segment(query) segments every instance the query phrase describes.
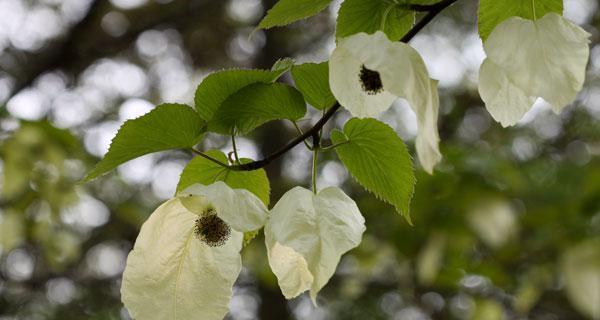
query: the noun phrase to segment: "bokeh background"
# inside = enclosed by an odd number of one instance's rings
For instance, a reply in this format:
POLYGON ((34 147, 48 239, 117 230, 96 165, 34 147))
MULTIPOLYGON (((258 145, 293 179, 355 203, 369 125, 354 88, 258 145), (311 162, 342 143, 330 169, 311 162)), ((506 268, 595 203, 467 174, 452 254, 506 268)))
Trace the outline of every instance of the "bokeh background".
MULTIPOLYGON (((152 154, 130 162, 108 175, 82 186, 76 183, 107 150, 111 139, 124 121, 142 115, 161 102, 191 103, 196 85, 211 71, 232 67, 268 67, 280 57, 294 57, 298 62, 326 60, 334 46, 333 29, 340 0, 315 18, 283 28, 250 33, 274 0, 0 0, 0 267, 0 319, 130 319, 119 295, 121 272, 142 223, 159 203, 172 196, 180 173, 191 155, 180 151, 152 154)), ((228 319, 576 319, 600 317, 600 11, 596 0, 565 0, 565 15, 592 33, 591 55, 586 86, 574 103, 558 116, 541 100, 517 126, 505 130, 490 118, 476 92, 477 71, 484 55, 476 27, 476 0, 461 0, 438 18, 412 41, 425 60, 432 76, 440 80, 441 109, 439 123, 444 159, 432 177, 419 170, 412 210, 415 227, 410 227, 389 205, 383 204, 354 183, 332 151, 320 157, 319 186, 337 185, 352 195, 368 221, 362 245, 344 256, 334 277, 320 295, 318 308, 305 296, 285 301, 268 266, 261 236, 244 249, 244 269, 235 287, 228 319)), ((301 145, 267 168, 272 188, 271 203, 294 185, 309 186, 311 154, 301 145)), ((290 123, 274 122, 239 140, 241 156, 257 159, 284 144, 296 134, 290 123)), ((415 115, 400 101, 380 117, 412 146, 416 130, 415 115)), ((202 142, 201 149, 232 150, 227 138, 211 134, 202 142)), ((326 130, 342 125, 349 115, 342 111, 326 130)), ((308 127, 320 114, 311 111, 300 124, 308 127)))

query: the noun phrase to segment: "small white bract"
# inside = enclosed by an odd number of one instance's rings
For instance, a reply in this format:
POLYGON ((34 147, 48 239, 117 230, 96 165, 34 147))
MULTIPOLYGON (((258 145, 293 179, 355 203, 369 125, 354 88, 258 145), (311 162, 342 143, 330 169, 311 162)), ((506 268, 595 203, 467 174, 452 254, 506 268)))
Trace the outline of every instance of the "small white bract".
POLYGON ((265 227, 265 239, 271 268, 277 277, 282 292, 286 298, 290 299, 297 296, 306 290, 310 290, 310 295, 315 304, 317 294, 325 285, 334 273, 342 255, 358 245, 365 230, 364 219, 354 201, 345 194, 339 188, 331 187, 322 190, 316 195, 304 188, 296 187, 287 192, 278 202, 272 210, 269 220, 265 227))
POLYGON ((556 13, 550 13, 535 21, 514 17, 508 19, 497 26, 492 32, 484 45, 487 56, 480 69, 479 84, 479 92, 493 118, 505 127, 515 125, 532 106, 539 96, 552 105, 554 112, 559 113, 567 104, 571 103, 582 88, 585 78, 585 72, 589 54, 589 34, 579 27, 556 13))
POLYGON ((430 79, 424 62, 416 50, 404 43, 390 41, 383 32, 379 31, 371 35, 364 33, 360 33, 344 38, 338 39, 338 44, 331 56, 329 64, 330 72, 330 86, 333 93, 343 107, 349 110, 352 115, 358 117, 373 117, 389 108, 398 97, 406 99, 416 114, 418 125, 418 133, 416 141, 416 149, 421 164, 427 172, 431 173, 434 166, 442 159, 439 150, 439 137, 437 129, 437 121, 439 105, 439 100, 436 81, 430 79))
POLYGON ((242 246, 243 232, 258 229, 263 226, 268 214, 267 209, 258 198, 246 190, 229 188, 224 182, 217 182, 209 186, 193 185, 159 207, 143 225, 134 247, 128 258, 121 289, 122 300, 134 319, 152 320, 157 319, 192 319, 221 320, 227 313, 233 285, 239 274, 242 266, 240 253, 242 246))

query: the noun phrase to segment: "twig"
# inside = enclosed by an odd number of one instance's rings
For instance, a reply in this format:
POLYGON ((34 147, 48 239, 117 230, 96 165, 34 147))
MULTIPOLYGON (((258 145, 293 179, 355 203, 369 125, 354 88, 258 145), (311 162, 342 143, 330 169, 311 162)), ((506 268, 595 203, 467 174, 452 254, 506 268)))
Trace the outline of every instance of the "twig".
MULTIPOLYGON (((419 12, 431 12, 436 10, 443 9, 442 10, 447 7, 446 2, 450 2, 445 0, 436 3, 427 5, 416 4, 408 3, 410 4, 400 5, 410 10, 416 11, 419 12)), ((453 2, 455 1, 450 1, 453 2)))
MULTIPOLYGON (((296 129, 300 135, 303 135, 304 133, 300 127, 298 125, 296 121, 291 121, 296 129)), ((304 143, 308 150, 309 149, 311 152, 313 149, 313 147, 311 145, 310 146, 306 140, 303 140, 304 143)))
POLYGON ((435 18, 438 14, 458 0, 445 0, 432 5, 431 4, 431 8, 427 14, 405 35, 403 37, 400 41, 406 43, 408 42, 435 18))
POLYGON ((322 128, 341 106, 337 101, 315 125, 307 131, 305 131, 303 135, 297 137, 286 145, 280 149, 265 158, 261 160, 255 161, 240 165, 231 166, 230 169, 237 171, 250 171, 262 168, 264 167, 290 150, 303 141, 311 137, 315 134, 318 134, 319 130, 322 128))
POLYGON ((222 162, 205 154, 202 152, 193 148, 190 148, 189 150, 194 153, 202 157, 219 165, 223 167, 227 168, 231 167, 229 165, 222 162))
POLYGON ((237 149, 235 137, 235 132, 236 131, 232 130, 231 139, 232 144, 233 152, 235 159, 234 163, 239 164, 241 164, 237 149))
MULTIPOLYGON (((229 166, 230 170, 241 171, 250 171, 259 169, 266 166, 305 140, 316 135, 318 136, 320 131, 339 109, 341 106, 337 101, 323 116, 315 125, 303 134, 297 137, 275 152, 260 160, 238 165, 229 166)), ((403 38, 399 41, 406 43, 410 41, 417 34, 441 12, 458 0, 445 0, 435 4, 426 6, 428 12, 403 38)), ((315 149, 317 146, 313 146, 315 149)))

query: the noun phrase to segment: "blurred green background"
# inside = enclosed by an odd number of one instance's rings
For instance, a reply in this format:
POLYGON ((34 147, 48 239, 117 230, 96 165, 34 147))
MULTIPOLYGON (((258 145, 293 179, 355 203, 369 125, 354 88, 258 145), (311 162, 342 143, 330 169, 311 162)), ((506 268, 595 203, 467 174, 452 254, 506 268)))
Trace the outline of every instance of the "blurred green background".
MULTIPOLYGON (((326 60, 334 45, 333 31, 339 0, 320 15, 288 27, 250 33, 274 0, 0 0, 0 251, 0 319, 130 319, 119 297, 120 280, 126 257, 144 220, 161 202, 172 196, 180 173, 192 155, 178 151, 148 155, 121 166, 114 172, 83 186, 76 183, 107 150, 110 140, 124 121, 143 114, 162 102, 191 103, 195 87, 208 72, 229 67, 268 67, 280 57, 294 57, 298 62, 326 60)), ((244 249, 245 267, 235 287, 229 319, 600 319, 600 9, 596 0, 565 0, 565 15, 592 33, 591 56, 586 86, 572 106, 558 116, 541 100, 515 128, 503 129, 488 115, 476 91, 478 66, 485 57, 476 30, 477 2, 462 0, 441 15, 411 42, 423 56, 433 78, 440 79, 441 109, 439 123, 444 159, 432 177, 419 170, 412 212, 415 227, 410 227, 390 206, 380 202, 352 181, 332 151, 320 157, 319 186, 339 185, 356 200, 368 223, 362 245, 344 256, 334 277, 319 296, 319 307, 314 307, 306 295, 287 302, 280 293, 274 276, 269 269, 261 236, 244 249)), ((311 154, 300 146, 266 169, 272 185, 271 204, 294 185, 309 186, 311 154)), ((289 123, 275 122, 238 141, 241 157, 260 158, 292 139, 296 132, 289 123)), ((402 101, 379 117, 391 126, 412 146, 416 131, 415 116, 402 101)), ((231 150, 228 137, 209 135, 199 148, 231 150)), ((326 130, 342 125, 349 115, 342 111, 326 130)), ((320 115, 313 109, 300 124, 307 126, 320 115)))

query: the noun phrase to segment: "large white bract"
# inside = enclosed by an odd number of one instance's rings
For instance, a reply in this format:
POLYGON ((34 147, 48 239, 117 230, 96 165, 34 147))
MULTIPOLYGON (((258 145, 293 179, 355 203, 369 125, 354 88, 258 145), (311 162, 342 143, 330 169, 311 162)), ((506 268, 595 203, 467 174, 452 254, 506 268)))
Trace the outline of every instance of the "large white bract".
POLYGON ((390 107, 398 97, 406 99, 417 116, 418 130, 416 145, 417 153, 420 161, 425 170, 431 173, 434 166, 442 159, 439 150, 439 137, 437 129, 437 121, 439 105, 439 99, 437 91, 437 81, 431 80, 423 60, 416 50, 404 43, 390 41, 383 32, 379 31, 371 35, 364 33, 360 33, 344 38, 338 39, 338 45, 331 55, 329 64, 330 72, 330 86, 333 93, 343 107, 349 110, 352 115, 358 117, 374 117, 390 107))
POLYGON ((488 57, 481 66, 479 80, 479 92, 493 118, 506 127, 516 124, 530 108, 539 96, 552 105, 554 112, 559 113, 563 108, 574 100, 584 83, 586 66, 589 56, 589 34, 579 27, 556 13, 550 13, 535 21, 514 17, 508 19, 497 26, 492 32, 483 46, 488 57))
POLYGON ((143 225, 134 247, 128 258, 121 289, 122 300, 134 319, 152 320, 167 319, 185 320, 192 319, 221 320, 227 313, 233 285, 239 274, 242 266, 240 252, 242 246, 243 232, 262 227, 268 215, 267 210, 260 200, 246 190, 229 188, 223 181, 208 186, 194 185, 159 207, 143 225), (215 215, 231 228, 231 233, 219 245, 211 246, 201 240, 198 234, 198 220, 207 214, 215 215))
POLYGON ((285 297, 289 299, 297 296, 306 290, 310 290, 310 295, 314 303, 318 293, 326 284, 334 273, 342 255, 358 245, 365 230, 364 219, 354 201, 345 194, 339 188, 331 187, 322 190, 317 194, 300 187, 296 187, 287 192, 278 202, 272 210, 269 220, 265 227, 265 237, 270 267, 278 278, 279 285, 285 297))

